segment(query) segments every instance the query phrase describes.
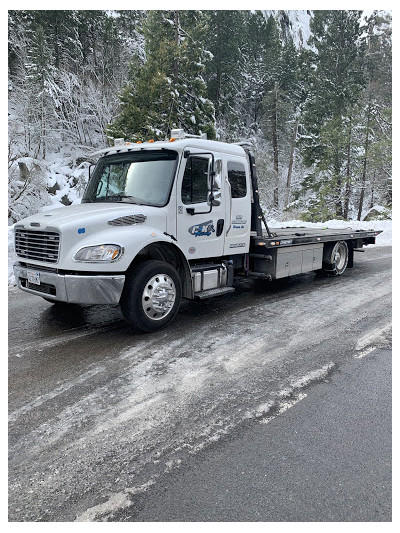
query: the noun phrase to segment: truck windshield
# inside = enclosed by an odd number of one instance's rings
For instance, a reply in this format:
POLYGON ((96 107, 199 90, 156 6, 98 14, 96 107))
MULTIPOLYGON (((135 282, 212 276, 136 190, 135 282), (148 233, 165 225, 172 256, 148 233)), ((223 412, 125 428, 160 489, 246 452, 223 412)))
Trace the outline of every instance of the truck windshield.
POLYGON ((141 204, 155 206, 164 206, 168 201, 177 163, 177 152, 168 150, 160 151, 143 151, 113 155, 100 159, 96 166, 82 199, 82 203, 93 202, 120 202, 141 204))

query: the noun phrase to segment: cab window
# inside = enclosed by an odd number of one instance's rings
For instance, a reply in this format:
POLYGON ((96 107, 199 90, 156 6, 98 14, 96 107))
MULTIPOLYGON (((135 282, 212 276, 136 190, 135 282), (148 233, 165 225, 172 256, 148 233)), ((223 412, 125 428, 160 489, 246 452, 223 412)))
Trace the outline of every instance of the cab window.
POLYGON ((247 192, 246 176, 246 172, 244 164, 237 162, 228 162, 227 166, 228 174, 228 179, 231 186, 231 190, 232 198, 241 198, 246 196, 247 192))
POLYGON ((191 204, 207 202, 208 196, 209 159, 199 157, 191 156, 187 160, 182 183, 182 202, 185 204, 191 204))

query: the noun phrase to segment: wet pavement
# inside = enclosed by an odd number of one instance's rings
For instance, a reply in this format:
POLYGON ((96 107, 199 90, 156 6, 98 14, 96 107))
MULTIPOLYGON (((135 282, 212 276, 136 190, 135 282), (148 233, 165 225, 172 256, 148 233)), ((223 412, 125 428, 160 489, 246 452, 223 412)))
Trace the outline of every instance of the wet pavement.
MULTIPOLYGON (((266 431, 290 418, 294 434, 307 418, 307 403, 318 386, 324 386, 351 363, 351 375, 357 376, 358 366, 389 351, 391 316, 391 247, 370 248, 355 257, 355 267, 339 278, 329 279, 309 274, 270 284, 244 280, 237 284, 235 294, 200 302, 184 302, 174 323, 164 330, 150 334, 134 333, 124 322, 118 307, 53 305, 13 288, 9 290, 9 474, 10 484, 9 501, 11 521, 136 520, 157 520, 143 503, 152 498, 176 476, 183 479, 200 458, 212 459, 218 447, 237 442, 246 432, 261 426, 266 431), (304 414, 296 419, 296 410, 301 408, 304 414), (145 511, 138 513, 138 501, 145 511), (262 422, 272 417, 273 423, 262 422)), ((227 520, 227 514, 210 511, 213 520, 227 520)), ((188 521, 199 516, 195 507, 185 515, 188 521)), ((389 519, 386 505, 376 520, 389 519)), ((252 520, 244 511, 233 520, 252 520)), ((300 511, 291 520, 302 520, 306 513, 300 511)), ((372 419, 372 432, 381 416, 372 419)), ((338 404, 345 396, 345 386, 338 398, 338 404)), ((232 493, 231 504, 239 494, 232 493)), ((346 507, 337 513, 343 517, 346 507)))

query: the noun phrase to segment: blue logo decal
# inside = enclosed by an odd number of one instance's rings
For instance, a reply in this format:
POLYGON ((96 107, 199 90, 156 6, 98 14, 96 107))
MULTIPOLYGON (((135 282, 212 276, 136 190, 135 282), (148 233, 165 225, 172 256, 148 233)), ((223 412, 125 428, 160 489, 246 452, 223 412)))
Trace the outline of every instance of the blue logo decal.
POLYGON ((81 234, 85 233, 85 228, 79 228, 78 230, 78 234, 81 234))
POLYGON ((211 221, 210 219, 209 221, 194 225, 189 228, 188 227, 188 232, 196 237, 199 236, 207 236, 211 235, 212 232, 216 232, 215 231, 212 219, 211 221))

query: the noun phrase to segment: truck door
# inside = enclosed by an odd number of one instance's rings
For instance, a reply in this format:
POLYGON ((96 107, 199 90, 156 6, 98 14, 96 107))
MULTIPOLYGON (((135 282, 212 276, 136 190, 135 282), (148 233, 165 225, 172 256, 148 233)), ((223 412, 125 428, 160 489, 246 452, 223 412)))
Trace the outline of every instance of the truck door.
POLYGON ((249 170, 248 161, 241 157, 226 155, 223 161, 223 178, 226 194, 226 218, 227 222, 225 232, 224 255, 247 253, 249 250, 251 219, 251 196, 249 170))
POLYGON ((177 181, 177 238, 179 246, 189 260, 198 258, 217 257, 222 255, 224 250, 225 210, 218 185, 221 181, 221 155, 213 152, 216 171, 214 192, 216 200, 211 207, 209 202, 210 186, 210 174, 212 163, 211 155, 204 154, 201 150, 190 148, 190 156, 182 160, 177 181))

